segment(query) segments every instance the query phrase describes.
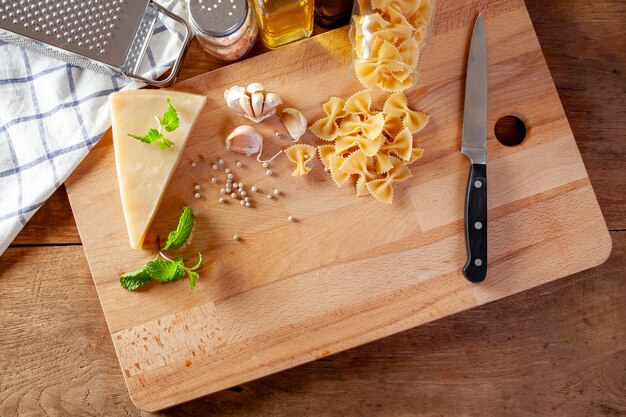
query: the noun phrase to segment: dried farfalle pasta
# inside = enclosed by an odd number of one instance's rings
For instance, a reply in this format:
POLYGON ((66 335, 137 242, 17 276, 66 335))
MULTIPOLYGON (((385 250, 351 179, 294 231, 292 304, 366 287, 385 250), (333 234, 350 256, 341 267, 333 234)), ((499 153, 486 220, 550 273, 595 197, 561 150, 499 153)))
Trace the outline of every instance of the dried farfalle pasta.
MULTIPOLYGON (((364 113, 363 115, 357 114, 347 114, 347 115, 340 119, 339 123, 338 123, 340 130, 340 135, 341 133, 341 125, 345 123, 350 124, 361 123, 366 116, 364 113)), ((346 128, 345 126, 344 129, 346 128)))
POLYGON ((381 9, 382 10, 387 10, 391 8, 397 9, 404 16, 408 16, 416 12, 420 4, 420 0, 372 0, 372 7, 381 9))
POLYGON ((345 161, 345 159, 339 156, 334 155, 330 157, 329 164, 329 169, 331 177, 337 186, 340 187, 350 178, 350 174, 346 172, 341 170, 341 168, 345 161))
POLYGON ((295 163, 296 167, 293 173, 293 176, 302 176, 308 173, 310 169, 306 164, 314 158, 317 152, 317 148, 311 145, 305 144, 298 144, 290 147, 284 150, 284 152, 288 159, 295 163))
POLYGON ((393 142, 386 144, 382 146, 382 150, 388 153, 394 153, 403 160, 407 161, 411 158, 413 138, 408 128, 404 128, 394 139, 393 142))
POLYGON ((403 123, 401 117, 389 115, 385 115, 385 123, 383 129, 386 134, 391 137, 397 136, 404 128, 403 123))
POLYGON ((393 167, 389 171, 384 178, 372 180, 367 182, 366 186, 369 192, 378 200, 385 203, 391 204, 393 200, 393 190, 392 183, 404 181, 412 176, 411 172, 406 165, 403 164, 402 161, 394 157, 390 157, 392 161, 393 167))
POLYGON ((405 89, 409 87, 413 82, 411 74, 403 74, 406 75, 402 77, 396 76, 397 72, 393 72, 390 74, 381 74, 378 80, 376 85, 382 90, 388 92, 400 91, 405 89))
POLYGON ((405 163, 407 165, 409 165, 415 162, 423 157, 424 151, 422 148, 413 148, 411 152, 411 154, 407 162, 406 160, 405 163))
POLYGON ((432 19, 433 9, 434 9, 432 0, 419 0, 419 6, 416 12, 409 16, 408 20, 410 24, 414 27, 416 31, 415 36, 416 40, 421 43, 425 42, 428 35, 429 23, 432 19))
POLYGON ((340 168, 342 171, 352 175, 353 174, 366 177, 364 178, 372 179, 376 177, 376 174, 369 171, 368 164, 368 157, 364 152, 360 150, 356 150, 346 158, 340 168))
POLYGON ((381 45, 382 47, 382 41, 386 41, 394 45, 399 43, 400 35, 396 32, 390 29, 383 29, 372 33, 370 42, 371 46, 370 47, 372 54, 377 54, 381 45))
POLYGON ((344 136, 359 133, 372 140, 381 135, 385 121, 382 113, 367 116, 364 120, 357 119, 358 120, 352 120, 344 119, 341 123, 339 130, 340 135, 344 136))
POLYGON ((399 42, 402 42, 408 39, 412 38, 413 33, 414 29, 403 13, 397 8, 393 5, 389 5, 385 10, 384 17, 385 15, 389 23, 384 29, 392 31, 397 34, 399 42))
POLYGON ((330 161, 331 157, 335 155, 335 146, 333 145, 320 145, 322 146, 318 146, 318 150, 319 156, 326 170, 330 169, 330 161))
POLYGON ((358 148, 367 156, 372 156, 378 153, 385 141, 385 136, 380 135, 374 139, 371 139, 364 135, 357 133, 338 137, 335 143, 335 152, 340 155, 350 150, 355 150, 358 148))
MULTIPOLYGON (((411 25, 395 24, 391 24, 382 30, 372 34, 372 41, 375 38, 382 38, 386 40, 395 46, 397 46, 403 42, 412 38, 412 35, 414 30, 411 25)), ((372 52, 378 52, 376 48, 372 52)))
POLYGON ((398 47, 398 48, 403 60, 408 66, 413 67, 417 66, 419 59, 419 46, 418 42, 415 38, 412 38, 402 41, 398 47))
POLYGON ((388 172, 393 166, 390 158, 388 154, 384 152, 379 152, 372 157, 372 166, 369 170, 379 174, 383 174, 388 172))
POLYGON ((372 13, 360 17, 361 21, 360 27, 364 32, 369 33, 373 33, 384 29, 389 26, 390 22, 385 19, 380 13, 372 13))
POLYGON ((344 111, 351 114, 370 114, 370 110, 372 99, 370 90, 365 89, 358 92, 354 94, 345 101, 344 111))
POLYGON ((355 151, 346 158, 340 168, 341 171, 350 175, 358 175, 356 186, 357 196, 362 196, 367 195, 366 183, 371 180, 376 178, 376 173, 370 171, 368 164, 368 157, 362 150, 355 151))
POLYGON ((326 113, 326 117, 323 118, 314 123, 310 128, 313 133, 320 138, 327 141, 331 141, 335 139, 339 133, 339 128, 336 120, 346 115, 344 108, 345 103, 344 100, 333 96, 328 102, 323 105, 324 112, 326 113))
MULTIPOLYGON (((411 176, 408 166, 422 157, 424 149, 414 146, 413 130, 420 130, 428 120, 428 116, 410 108, 403 93, 395 93, 385 101, 382 113, 372 109, 371 94, 367 89, 354 94, 340 106, 336 98, 334 104, 325 103, 324 110, 327 115, 326 119, 332 119, 338 127, 338 132, 334 139, 318 147, 321 161, 335 183, 339 187, 346 183, 352 176, 355 180, 356 196, 372 195, 378 200, 388 203, 393 201, 393 184, 405 180, 411 176), (385 110, 389 110, 394 114, 387 114, 385 110)), ((299 163, 298 172, 308 171, 301 159, 293 157, 294 162, 299 163)), ((293 152, 288 149, 288 157, 293 152)))
POLYGON ((398 92, 389 96, 385 102, 383 107, 383 111, 386 115, 395 116, 401 118, 404 127, 408 128, 411 133, 416 133, 423 129, 427 124, 429 120, 429 116, 422 112, 413 110, 408 107, 408 103, 406 97, 403 92, 398 92))
POLYGON ((369 195, 370 193, 367 187, 367 179, 368 178, 363 175, 362 175, 358 177, 358 178, 355 185, 356 195, 358 197, 363 197, 369 195))
POLYGON ((380 87, 386 77, 391 73, 405 70, 407 66, 401 62, 402 56, 398 48, 386 40, 383 39, 380 46, 374 54, 373 58, 359 60, 355 65, 356 75, 364 86, 368 88, 380 87))
POLYGON ((414 85, 418 79, 417 67, 419 63, 419 58, 425 46, 434 9, 432 0, 360 0, 352 21, 352 40, 355 54, 354 69, 356 76, 367 89, 376 87, 389 92, 402 91, 414 85))
POLYGON ((388 27, 392 27, 393 25, 412 26, 406 17, 411 15, 416 12, 419 6, 419 1, 411 0, 412 6, 408 7, 399 5, 401 4, 396 1, 392 2, 386 6, 383 10, 384 15, 386 19, 389 23, 388 27))

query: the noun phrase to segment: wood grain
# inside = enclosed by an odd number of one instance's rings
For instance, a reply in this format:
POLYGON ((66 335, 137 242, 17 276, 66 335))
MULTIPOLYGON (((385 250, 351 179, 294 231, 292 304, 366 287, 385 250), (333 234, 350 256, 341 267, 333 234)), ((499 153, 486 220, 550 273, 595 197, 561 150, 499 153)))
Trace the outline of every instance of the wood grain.
MULTIPOLYGON (((588 0, 556 1, 526 0, 527 6, 572 128, 595 190, 626 189, 626 178, 623 174, 623 161, 626 157, 626 151, 622 145, 623 130, 617 122, 625 117, 625 111, 620 104, 626 102, 626 51, 623 40, 626 35, 626 8, 622 0, 603 0, 595 3, 588 0)), ((14 244, 80 243, 78 232, 72 219, 71 210, 62 186, 39 211, 16 238, 14 244)), ((194 40, 178 79, 184 80, 227 65, 207 55, 194 40)), ((626 210, 626 196, 622 193, 598 193, 598 198, 610 230, 626 230, 626 221, 623 214, 626 210)), ((261 44, 257 44, 249 55, 255 56, 268 51, 261 44)), ((316 27, 315 34, 324 33, 324 29, 316 27)))
POLYGON ((105 415, 108 409, 116 411, 109 415, 136 415, 137 411, 123 390, 124 384, 97 297, 95 289, 88 278, 89 272, 81 247, 10 248, 0 259, 0 391, 0 416, 68 415, 105 415), (102 395, 103 390, 111 395, 102 395))
MULTIPOLYGON (((224 88, 260 80, 289 106, 297 106, 311 121, 321 117, 320 104, 332 95, 347 96, 360 88, 356 80, 345 76, 352 51, 344 28, 178 84, 172 88, 207 95, 207 104, 194 130, 156 218, 176 220, 183 204, 193 204, 199 223, 188 255, 201 250, 213 264, 192 294, 183 281, 169 286, 153 285, 137 294, 119 290, 119 273, 135 269, 153 256, 155 238, 174 226, 165 222, 149 230, 144 251, 128 250, 110 138, 105 137, 65 184, 124 375, 135 405, 152 412, 254 379, 532 288, 604 262, 610 251, 610 238, 523 2, 504 0, 488 4, 441 2, 431 44, 421 66, 423 86, 406 93, 411 106, 429 111, 433 121, 417 139, 428 152, 415 169, 415 178, 398 186, 395 206, 386 208, 371 198, 357 201, 350 190, 337 190, 321 169, 300 182, 288 177, 291 168, 285 157, 272 164, 273 177, 249 162, 234 175, 265 190, 282 189, 278 201, 256 200, 252 210, 217 203, 219 186, 207 189, 199 202, 191 198, 194 183, 208 184, 211 162, 223 157, 233 169, 234 159, 223 151, 223 137, 241 120, 222 104, 224 88), (490 129, 488 144, 492 182, 490 190, 490 277, 484 285, 472 286, 461 276, 460 267, 464 261, 463 200, 468 164, 458 152, 462 114, 461 108, 467 41, 476 11, 485 8, 490 49, 490 127, 504 114, 520 114, 530 128, 527 140, 517 148, 499 145, 490 129), (290 213, 300 220, 295 225, 285 220, 290 213), (231 239, 235 232, 244 238, 238 243, 231 239), (94 208, 92 201, 111 202, 94 208)), ((268 138, 278 126, 271 124, 259 127, 268 138)), ((310 133, 304 140, 315 141, 310 133)))
POLYGON ((67 194, 64 186, 61 186, 34 215, 12 243, 11 246, 22 245, 61 244, 73 244, 80 245, 81 243, 75 221, 67 198, 67 194))
POLYGON ((626 117, 626 58, 626 4, 620 0, 610 0, 594 2, 588 0, 566 1, 552 1, 530 0, 527 4, 560 96, 564 103, 567 116, 586 164, 594 189, 607 191, 597 193, 601 207, 610 229, 617 230, 626 230, 626 193, 618 190, 626 190, 626 176, 623 171, 626 158, 626 148, 624 144, 624 130, 620 121, 626 117))
MULTIPOLYGON (((609 261, 600 267, 341 353, 161 412, 158 416, 341 416, 352 415, 385 416, 497 415, 502 416, 626 416, 626 305, 626 232, 613 232, 614 249, 609 261)), ((87 266, 80 247, 55 248, 12 248, 0 260, 0 386, 0 416, 146 416, 134 407, 127 392, 87 266), (68 266, 68 259, 78 260, 68 266)))
MULTIPOLYGON (((380 340, 370 344, 167 410, 161 415, 178 416, 215 415, 268 416, 299 415, 438 416, 442 415, 555 416, 626 416, 624 372, 625 318, 626 236, 614 232, 614 251, 609 261, 601 267, 380 340)), ((105 336, 107 331, 82 248, 11 249, 0 258, 0 330, 0 373, 0 415, 127 416, 141 415, 129 399, 111 342, 105 336), (81 344, 98 346, 97 356, 82 362, 82 350, 68 342, 74 328, 81 328, 81 344), (37 298, 23 285, 32 281, 47 289, 37 298), (37 330, 29 324, 47 320, 37 330), (12 366, 19 368, 20 374, 6 372, 12 366), (72 287, 67 291, 67 277, 71 277, 72 287)), ((626 222, 623 161, 626 153, 624 104, 626 97, 625 63, 626 3, 620 0, 526 0, 533 22, 610 229, 623 229, 626 222)), ((75 226, 33 228, 33 218, 18 237, 34 244, 61 243, 62 236, 77 232, 75 226)), ((183 70, 198 75, 210 69, 211 63, 194 43, 183 70)), ((42 227, 72 215, 65 195, 58 194, 63 209, 40 217, 42 227)))

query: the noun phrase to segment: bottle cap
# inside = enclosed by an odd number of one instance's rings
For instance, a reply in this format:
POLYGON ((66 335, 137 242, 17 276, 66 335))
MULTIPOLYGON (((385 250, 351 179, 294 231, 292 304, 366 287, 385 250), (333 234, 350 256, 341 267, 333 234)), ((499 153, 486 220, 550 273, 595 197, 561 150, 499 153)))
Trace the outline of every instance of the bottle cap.
POLYGON ((189 12, 191 23, 201 32, 212 37, 220 37, 227 36, 238 30, 246 20, 248 9, 248 4, 246 0, 190 0, 189 5, 189 12))

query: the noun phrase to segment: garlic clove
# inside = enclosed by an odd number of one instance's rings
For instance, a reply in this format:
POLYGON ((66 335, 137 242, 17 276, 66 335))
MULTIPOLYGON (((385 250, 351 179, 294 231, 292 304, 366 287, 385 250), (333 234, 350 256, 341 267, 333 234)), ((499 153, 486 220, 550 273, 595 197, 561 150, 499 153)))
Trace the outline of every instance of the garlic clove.
POLYGON ((264 105, 265 98, 265 94, 262 92, 256 92, 251 95, 251 101, 252 109, 255 118, 259 118, 262 116, 264 105))
POLYGON ((239 99, 239 104, 245 116, 251 118, 249 119, 254 119, 254 114, 251 103, 251 99, 250 96, 246 95, 239 99))
POLYGON ((246 91, 251 95, 257 92, 261 92, 264 91, 265 88, 264 87, 261 83, 255 82, 248 85, 246 91))
POLYGON ((224 92, 224 98, 229 108, 241 115, 256 123, 259 123, 275 114, 278 106, 282 105, 282 101, 278 95, 272 92, 265 93, 263 84, 257 82, 249 84, 246 88, 239 86, 232 86, 224 92))
POLYGON ((265 93, 264 105, 262 115, 264 117, 269 115, 273 115, 275 112, 277 107, 283 103, 282 100, 278 94, 271 92, 265 93))
POLYGON ((243 110, 239 104, 239 99, 247 95, 244 87, 238 86, 233 86, 224 91, 224 98, 226 102, 228 107, 232 109, 241 114, 243 114, 243 110))
POLYGON ((280 117, 281 121, 287 130, 294 141, 298 141, 302 137, 306 131, 308 124, 307 120, 303 114, 299 110, 292 108, 284 108, 280 117))
POLYGON ((226 140, 226 150, 249 156, 260 153, 262 147, 263 137, 253 126, 243 125, 234 129, 228 136, 226 140))

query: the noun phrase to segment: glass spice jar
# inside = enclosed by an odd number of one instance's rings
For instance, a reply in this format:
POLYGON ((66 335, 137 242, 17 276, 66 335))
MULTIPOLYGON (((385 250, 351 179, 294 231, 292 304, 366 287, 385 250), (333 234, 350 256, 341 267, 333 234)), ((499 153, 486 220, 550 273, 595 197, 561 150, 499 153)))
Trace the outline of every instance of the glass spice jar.
POLYGON ((222 60, 232 61, 242 58, 251 50, 257 38, 258 29, 253 9, 249 5, 247 0, 189 0, 189 19, 191 28, 203 49, 208 53, 222 60))

